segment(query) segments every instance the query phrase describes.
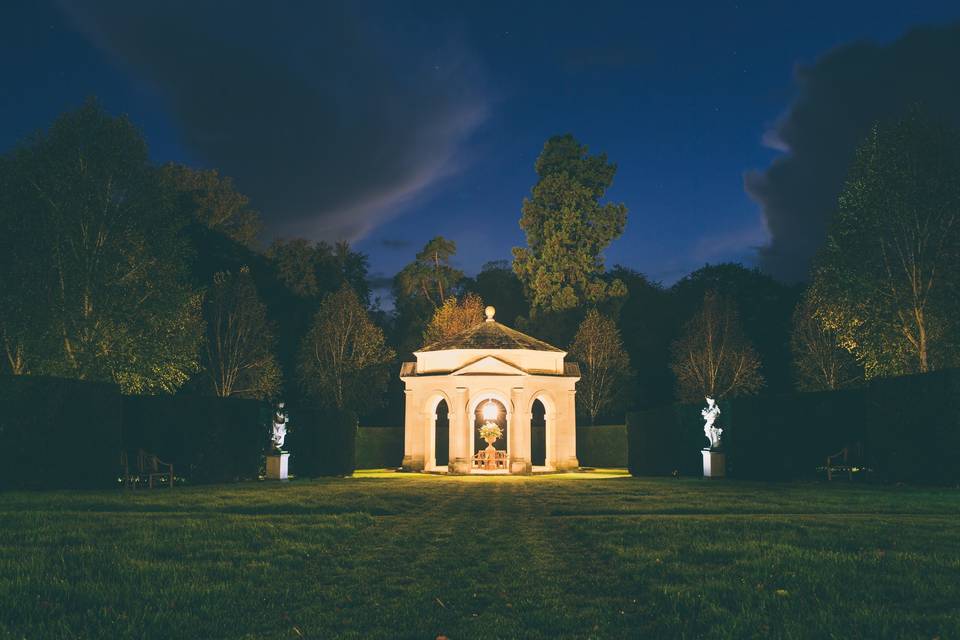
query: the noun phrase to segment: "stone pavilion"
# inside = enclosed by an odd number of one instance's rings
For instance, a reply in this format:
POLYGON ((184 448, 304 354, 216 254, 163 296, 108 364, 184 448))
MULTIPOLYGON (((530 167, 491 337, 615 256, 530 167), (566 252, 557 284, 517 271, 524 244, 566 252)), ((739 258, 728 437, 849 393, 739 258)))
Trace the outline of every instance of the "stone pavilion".
POLYGON ((487 421, 497 422, 505 435, 495 443, 502 466, 498 473, 525 474, 535 471, 559 471, 575 469, 579 466, 576 451, 575 385, 580 376, 578 364, 564 361, 567 352, 494 321, 495 308, 486 307, 486 321, 448 338, 425 346, 414 353, 417 361, 403 363, 400 374, 405 386, 405 426, 403 466, 405 470, 447 472, 456 474, 487 473, 480 462, 480 451, 487 446, 478 435, 478 428, 487 421))

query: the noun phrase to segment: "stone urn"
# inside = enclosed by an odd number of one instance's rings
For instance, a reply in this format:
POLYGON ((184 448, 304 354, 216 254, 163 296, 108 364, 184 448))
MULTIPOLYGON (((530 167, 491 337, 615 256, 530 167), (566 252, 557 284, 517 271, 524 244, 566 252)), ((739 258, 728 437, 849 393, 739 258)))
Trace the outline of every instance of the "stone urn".
POLYGON ((484 470, 496 470, 496 458, 497 450, 493 445, 502 435, 502 431, 498 425, 491 421, 487 421, 479 430, 480 436, 488 445, 484 451, 484 470))

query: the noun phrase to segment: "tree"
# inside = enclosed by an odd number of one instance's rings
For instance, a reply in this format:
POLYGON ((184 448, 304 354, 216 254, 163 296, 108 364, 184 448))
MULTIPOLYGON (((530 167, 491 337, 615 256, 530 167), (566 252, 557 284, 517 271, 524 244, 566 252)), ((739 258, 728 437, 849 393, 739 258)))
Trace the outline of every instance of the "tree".
POLYGON ((815 306, 808 295, 796 307, 793 317, 793 329, 790 342, 794 357, 794 365, 798 390, 813 391, 836 390, 853 386, 863 380, 863 370, 849 352, 840 346, 837 334, 824 326, 816 317, 815 306))
POLYGON ((258 399, 274 398, 280 390, 281 374, 274 352, 275 343, 273 326, 267 319, 266 308, 259 298, 249 268, 243 267, 237 275, 226 272, 217 273, 204 301, 204 313, 207 325, 207 334, 203 362, 206 375, 215 394, 222 397, 234 396, 258 399))
POLYGON ((900 121, 875 125, 867 140, 860 146, 828 230, 827 241, 815 259, 811 287, 816 316, 864 366, 866 378, 928 371, 960 364, 960 323, 957 312, 960 299, 960 132, 936 125, 915 109, 900 121))
POLYGON ((476 294, 487 303, 496 307, 496 316, 498 321, 509 326, 516 326, 518 317, 525 316, 530 312, 524 293, 522 284, 513 270, 509 261, 505 260, 489 261, 483 265, 480 272, 473 278, 465 278, 462 282, 462 289, 476 294))
POLYGON ((602 277, 604 273, 603 250, 624 231, 627 212, 626 205, 600 202, 613 180, 617 166, 608 162, 605 154, 589 156, 586 148, 568 134, 549 138, 535 165, 539 177, 530 198, 524 199, 520 224, 526 235, 527 247, 513 248, 513 269, 524 285, 534 314, 540 311, 563 311, 588 303, 597 303, 609 297, 623 295, 626 291, 619 280, 607 281, 602 277))
POLYGON ((754 268, 748 268, 736 263, 720 263, 702 267, 679 280, 670 289, 678 324, 696 313, 701 306, 706 292, 715 291, 734 305, 737 310, 745 333, 749 336, 762 362, 766 389, 772 392, 787 393, 794 389, 793 357, 789 345, 792 315, 802 293, 801 286, 783 284, 754 268))
POLYGON ((452 267, 450 261, 457 249, 454 241, 438 236, 428 242, 416 256, 415 260, 404 268, 397 276, 398 287, 404 296, 421 298, 427 301, 436 309, 443 305, 447 297, 453 294, 455 285, 463 278, 463 272, 452 267))
POLYGON ((300 382, 307 394, 327 405, 362 413, 368 408, 377 406, 382 402, 388 374, 387 366, 393 361, 395 353, 385 345, 383 331, 373 323, 353 289, 344 284, 340 290, 324 299, 301 346, 299 369, 300 382))
POLYGON ((469 293, 460 301, 455 297, 447 297, 444 303, 435 312, 423 335, 424 344, 430 344, 452 336, 483 322, 485 318, 483 300, 475 294, 469 293))
POLYGON ((580 325, 569 349, 570 355, 580 363, 581 372, 577 396, 579 408, 590 417, 591 424, 595 424, 598 415, 624 405, 628 398, 632 376, 629 358, 623 347, 619 330, 613 320, 592 309, 580 325))
POLYGON ((244 195, 236 191, 231 178, 219 175, 217 170, 199 170, 174 163, 168 163, 161 168, 161 175, 173 189, 186 198, 185 206, 192 211, 194 218, 210 229, 216 230, 248 247, 254 246, 262 225, 258 212, 249 207, 249 199, 244 195))
POLYGON ((198 370, 202 325, 199 294, 190 287, 185 265, 189 245, 181 232, 190 219, 177 208, 177 199, 150 162, 145 142, 128 119, 110 117, 93 101, 59 117, 47 132, 38 133, 12 151, 3 163, 4 190, 0 197, 5 239, 0 299, 13 305, 0 310, 7 361, 18 362, 19 371, 84 379, 116 382, 125 393, 173 392, 198 370))
POLYGON ((319 301, 329 294, 338 290, 345 283, 352 287, 365 306, 370 302, 370 286, 368 276, 368 258, 362 253, 353 251, 347 242, 338 242, 332 245, 325 242, 312 243, 304 239, 299 238, 288 241, 280 239, 274 241, 266 253, 274 265, 277 277, 284 286, 300 299, 319 301))
POLYGON ((678 326, 673 295, 659 283, 649 280, 645 275, 618 265, 611 271, 611 276, 622 281, 627 288, 627 296, 618 299, 619 313, 610 313, 611 317, 618 318, 618 326, 635 373, 635 391, 633 398, 635 406, 658 406, 670 401, 673 395, 674 379, 670 370, 670 344, 677 337, 678 326))
POLYGON ((735 304, 713 291, 708 291, 704 296, 702 307, 685 325, 683 335, 672 344, 672 369, 676 378, 677 395, 680 400, 689 402, 701 400, 705 396, 723 398, 753 394, 763 386, 764 380, 760 372, 760 361, 752 345, 743 333, 735 304))

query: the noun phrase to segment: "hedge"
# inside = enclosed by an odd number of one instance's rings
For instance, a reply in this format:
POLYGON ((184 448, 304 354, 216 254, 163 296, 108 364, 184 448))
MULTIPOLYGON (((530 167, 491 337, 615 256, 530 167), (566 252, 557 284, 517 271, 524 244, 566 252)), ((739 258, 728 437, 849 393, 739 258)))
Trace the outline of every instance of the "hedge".
POLYGON ((591 467, 627 467, 627 434, 625 425, 602 425, 590 426, 578 425, 576 432, 577 456, 581 465, 591 467))
POLYGON ((164 461, 173 463, 175 474, 194 483, 215 483, 257 478, 263 465, 263 457, 269 442, 270 409, 260 401, 183 394, 159 396, 123 396, 124 428, 124 446, 133 462, 137 449, 143 449, 156 454, 164 461))
POLYGON ((115 385, 65 379, 35 376, 0 376, 0 450, 4 453, 0 467, 0 488, 56 489, 69 488, 102 488, 116 486, 121 446, 122 413, 121 398, 115 385))
POLYGON ((391 468, 396 468, 400 466, 403 458, 404 436, 404 429, 400 427, 368 427, 358 427, 356 443, 356 468, 362 469, 391 468))
MULTIPOLYGON (((785 480, 814 477, 826 458, 846 446, 862 443, 866 457, 864 461, 878 479, 889 481, 948 484, 960 482, 960 465, 954 464, 953 453, 960 448, 960 370, 955 369, 920 375, 874 380, 864 388, 845 391, 754 396, 721 401, 722 413, 718 423, 723 429, 723 448, 727 455, 727 474, 733 478, 764 480, 785 480)), ((629 469, 633 475, 665 475, 677 470, 684 474, 701 475, 700 449, 707 444, 698 405, 672 405, 627 414, 629 469)))
POLYGON ((291 452, 290 463, 290 474, 303 477, 332 476, 344 476, 352 474, 356 467, 356 447, 358 431, 358 419, 355 412, 331 408, 302 407, 290 409, 290 430, 285 448, 291 452))

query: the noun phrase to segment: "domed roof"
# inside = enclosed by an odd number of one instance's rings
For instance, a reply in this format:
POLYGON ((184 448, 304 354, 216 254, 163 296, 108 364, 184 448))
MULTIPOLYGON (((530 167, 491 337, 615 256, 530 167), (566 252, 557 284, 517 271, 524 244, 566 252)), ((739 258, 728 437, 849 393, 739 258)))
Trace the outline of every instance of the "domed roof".
POLYGON ((526 350, 556 352, 563 352, 563 350, 492 320, 495 310, 489 306, 486 313, 487 317, 485 321, 449 337, 424 346, 417 351, 422 352, 463 349, 492 350, 497 349, 526 350))

